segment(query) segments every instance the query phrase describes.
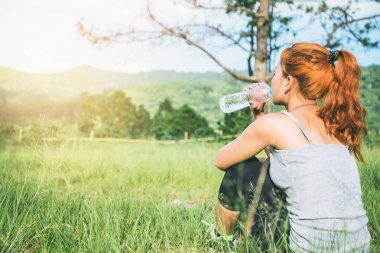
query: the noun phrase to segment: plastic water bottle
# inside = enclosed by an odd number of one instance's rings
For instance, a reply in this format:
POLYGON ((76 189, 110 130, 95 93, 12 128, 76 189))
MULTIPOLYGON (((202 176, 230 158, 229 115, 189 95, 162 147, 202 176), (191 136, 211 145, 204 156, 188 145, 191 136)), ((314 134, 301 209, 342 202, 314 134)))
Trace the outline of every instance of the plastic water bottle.
POLYGON ((250 85, 243 89, 243 91, 228 95, 221 98, 219 102, 221 110, 225 113, 230 113, 241 109, 249 106, 251 101, 255 104, 260 103, 264 103, 269 100, 272 96, 272 91, 271 87, 264 83, 255 83, 250 85))

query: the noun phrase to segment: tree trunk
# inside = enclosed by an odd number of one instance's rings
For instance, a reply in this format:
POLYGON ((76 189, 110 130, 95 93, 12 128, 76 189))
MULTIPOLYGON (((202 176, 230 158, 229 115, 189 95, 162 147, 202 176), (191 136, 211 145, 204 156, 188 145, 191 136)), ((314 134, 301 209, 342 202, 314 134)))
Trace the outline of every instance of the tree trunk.
POLYGON ((254 27, 251 23, 250 28, 250 53, 248 59, 248 74, 249 76, 253 76, 252 61, 252 56, 255 49, 254 48, 254 37, 255 39, 254 32, 254 27))
POLYGON ((267 58, 268 60, 267 53, 268 34, 269 30, 269 0, 260 0, 259 18, 257 26, 257 44, 256 42, 257 48, 255 62, 255 76, 262 82, 266 81, 266 76, 267 58))
MULTIPOLYGON (((273 20, 270 20, 269 24, 268 25, 269 29, 268 33, 269 37, 268 41, 269 47, 268 58, 267 65, 268 71, 271 71, 272 69, 272 64, 271 66, 272 61, 273 45, 272 46, 273 39, 272 34, 273 24, 273 20)), ((274 1, 272 1, 270 7, 270 14, 269 18, 272 19, 273 19, 274 5, 275 5, 274 1)))
MULTIPOLYGON (((267 82, 266 77, 267 68, 268 54, 267 48, 268 46, 269 20, 269 0, 260 0, 259 18, 257 26, 257 40, 256 44, 257 46, 255 62, 255 76, 258 78, 259 82, 267 82)), ((269 111, 270 113, 270 106, 268 106, 269 111)))
POLYGON ((247 60, 248 70, 248 74, 249 76, 253 76, 253 72, 251 64, 252 59, 252 55, 250 55, 247 60))

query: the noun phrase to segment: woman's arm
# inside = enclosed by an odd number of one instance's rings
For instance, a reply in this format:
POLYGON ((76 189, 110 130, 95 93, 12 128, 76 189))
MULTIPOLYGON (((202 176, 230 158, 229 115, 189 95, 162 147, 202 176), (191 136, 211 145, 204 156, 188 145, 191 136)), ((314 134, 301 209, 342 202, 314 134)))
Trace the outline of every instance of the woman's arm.
POLYGON ((224 170, 237 163, 245 160, 255 155, 268 146, 273 145, 274 135, 275 120, 276 116, 272 114, 268 114, 260 117, 248 126, 239 137, 219 150, 216 157, 215 162, 216 167, 224 170))

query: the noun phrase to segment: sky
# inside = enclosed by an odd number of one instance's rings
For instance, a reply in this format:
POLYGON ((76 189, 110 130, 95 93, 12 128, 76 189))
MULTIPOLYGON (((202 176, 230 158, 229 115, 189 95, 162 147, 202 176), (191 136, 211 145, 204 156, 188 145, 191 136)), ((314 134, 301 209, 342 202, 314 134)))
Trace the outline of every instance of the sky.
MULTIPOLYGON (((132 73, 160 69, 187 72, 222 71, 209 57, 202 52, 178 40, 166 40, 154 43, 150 42, 126 43, 119 41, 101 46, 92 45, 79 31, 77 24, 79 20, 88 28, 98 34, 103 34, 111 30, 120 31, 133 27, 140 29, 155 29, 147 17, 146 6, 149 1, 153 11, 161 21, 172 25, 185 24, 191 21, 200 23, 207 22, 218 24, 234 29, 242 24, 240 19, 208 11, 195 11, 188 6, 179 4, 179 0, 32 0, 0 0, 0 65, 24 71, 41 73, 58 72, 84 65, 132 73)), ((221 50, 211 46, 211 51, 226 65, 231 68, 241 70, 245 69, 246 55, 236 48, 232 48, 221 50)), ((357 46, 354 52, 360 64, 365 66, 373 64, 380 64, 380 49, 366 50, 357 46)), ((303 30, 297 37, 295 41, 318 41, 321 35, 322 29, 316 25, 303 30)), ((357 4, 361 9, 357 16, 380 13, 380 4, 372 4, 360 0, 357 4)), ((380 39, 380 30, 372 34, 373 38, 380 39)), ((292 37, 285 36, 283 41, 292 42, 292 37)), ((217 4, 224 0, 206 0, 217 4)), ((306 21, 301 19, 297 22, 303 25, 306 21)), ((290 11, 284 7, 283 12, 290 11)), ((337 0, 338 3, 345 0, 337 0)), ((215 41, 214 45, 219 43, 215 41)))

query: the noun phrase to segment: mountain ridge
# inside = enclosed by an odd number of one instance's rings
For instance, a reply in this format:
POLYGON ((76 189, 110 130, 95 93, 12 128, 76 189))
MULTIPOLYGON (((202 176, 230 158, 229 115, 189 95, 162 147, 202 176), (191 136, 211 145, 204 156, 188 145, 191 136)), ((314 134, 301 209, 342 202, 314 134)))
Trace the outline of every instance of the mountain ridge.
MULTIPOLYGON (((118 88, 125 88, 131 84, 146 84, 167 82, 192 81, 195 79, 201 81, 221 81, 227 77, 227 74, 216 72, 194 73, 185 73, 173 71, 158 70, 136 73, 127 73, 118 71, 103 69, 87 65, 75 67, 62 72, 46 73, 33 73, 21 71, 8 67, 0 66, 0 87, 3 91, 0 96, 4 98, 4 92, 12 93, 15 97, 18 93, 27 92, 29 96, 38 95, 56 96, 59 99, 69 98, 77 96, 82 92, 93 93, 99 93, 106 90, 110 90, 118 88)), ((22 97, 22 94, 18 94, 22 97)))

